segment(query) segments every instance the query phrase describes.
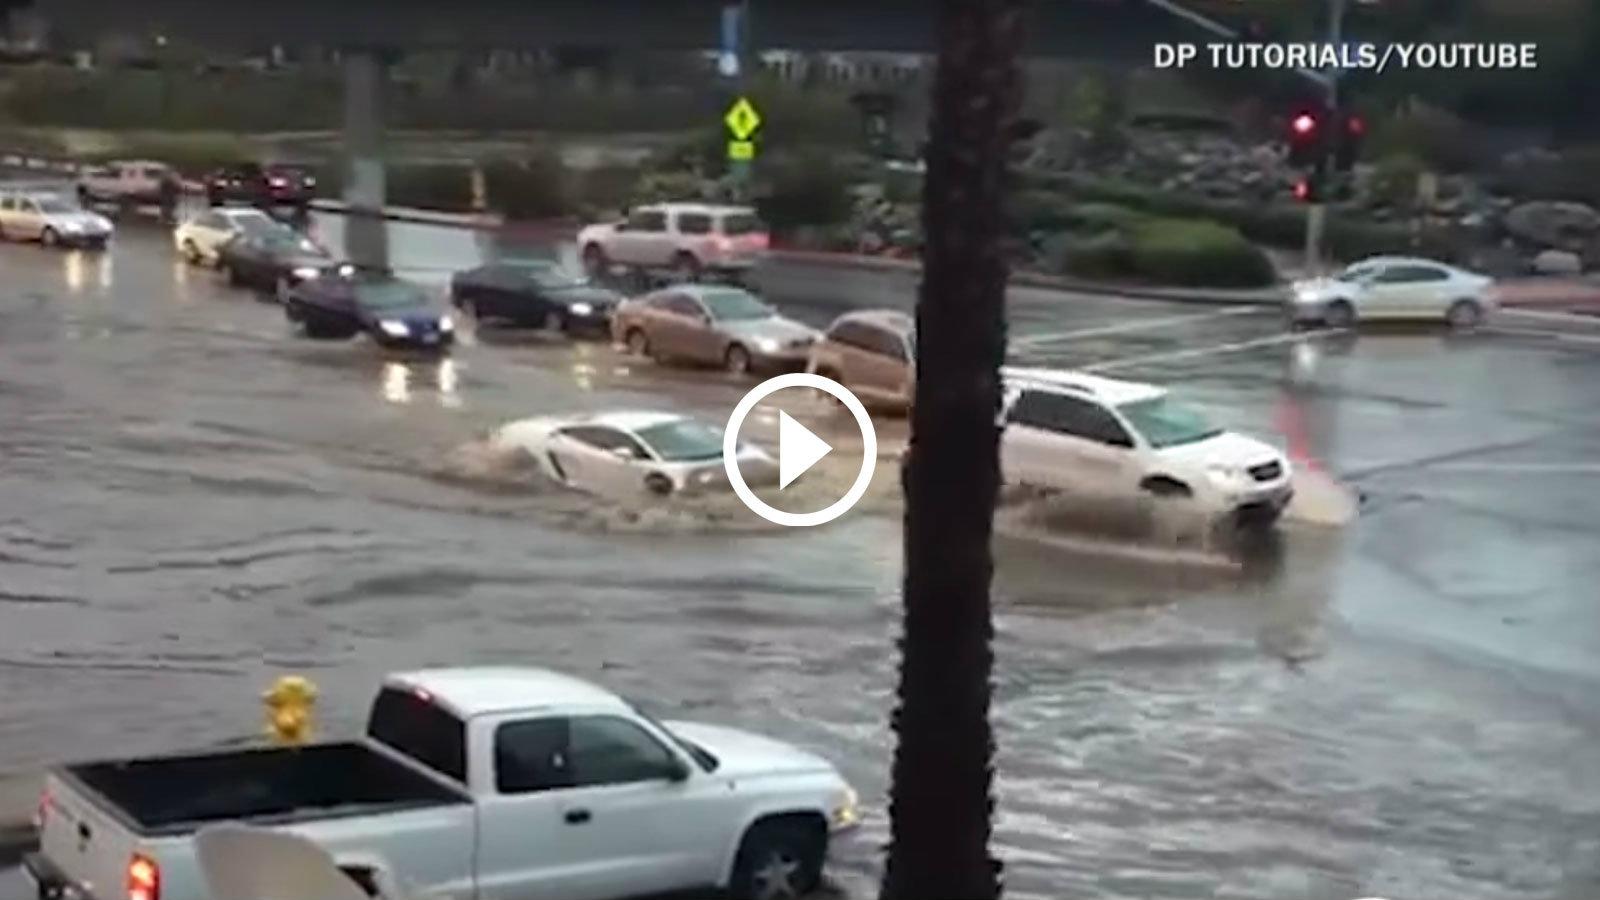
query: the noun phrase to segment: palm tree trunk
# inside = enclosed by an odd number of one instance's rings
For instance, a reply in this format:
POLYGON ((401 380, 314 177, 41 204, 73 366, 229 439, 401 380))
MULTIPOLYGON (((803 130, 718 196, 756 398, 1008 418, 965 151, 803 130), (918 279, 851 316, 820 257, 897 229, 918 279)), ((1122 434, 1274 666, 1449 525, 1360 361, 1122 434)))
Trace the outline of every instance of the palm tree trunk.
POLYGON ((925 245, 917 319, 919 364, 912 422, 913 448, 906 471, 904 618, 899 699, 892 723, 898 736, 890 801, 891 840, 881 893, 883 900, 995 898, 1000 894, 1000 864, 990 856, 993 739, 989 722, 992 652, 990 537, 999 482, 997 417, 1001 399, 999 372, 1005 345, 1004 293, 1007 274, 1002 206, 1010 128, 1020 101, 1021 0, 939 0, 938 57, 933 93, 923 210, 925 245))

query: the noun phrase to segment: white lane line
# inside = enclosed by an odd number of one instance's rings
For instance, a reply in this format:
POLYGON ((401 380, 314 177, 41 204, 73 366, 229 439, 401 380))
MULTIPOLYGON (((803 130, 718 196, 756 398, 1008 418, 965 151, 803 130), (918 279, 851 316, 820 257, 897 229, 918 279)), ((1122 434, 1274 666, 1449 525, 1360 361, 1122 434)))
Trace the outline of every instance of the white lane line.
POLYGON ((1078 367, 1081 371, 1093 372, 1109 370, 1155 362, 1161 362, 1218 355, 1287 343, 1315 340, 1343 333, 1347 329, 1331 328, 1296 332, 1286 332, 1252 340, 1214 345, 1183 350, 1111 359, 1078 367))
POLYGON ((1027 345, 1063 342, 1092 337, 1157 329, 1171 326, 1264 312, 1261 308, 1250 306, 1237 306, 1198 314, 1190 314, 1115 324, 1068 331, 1026 335, 1013 340, 1012 345, 1027 345))
POLYGON ((1552 475, 1583 474, 1600 475, 1600 463, 1583 462, 1567 463, 1479 463, 1461 462, 1422 467, 1433 470, 1513 474, 1548 474, 1552 475))
POLYGON ((1542 310, 1519 308, 1501 308, 1496 315, 1500 318, 1518 318, 1562 324, 1575 324, 1593 327, 1600 327, 1600 315, 1572 313, 1554 310, 1542 310))
POLYGON ((1485 329, 1490 333, 1515 337, 1522 337, 1548 339, 1570 343, 1589 345, 1600 345, 1600 335, 1587 335, 1539 329, 1523 328, 1510 328, 1502 326, 1495 326, 1485 329))

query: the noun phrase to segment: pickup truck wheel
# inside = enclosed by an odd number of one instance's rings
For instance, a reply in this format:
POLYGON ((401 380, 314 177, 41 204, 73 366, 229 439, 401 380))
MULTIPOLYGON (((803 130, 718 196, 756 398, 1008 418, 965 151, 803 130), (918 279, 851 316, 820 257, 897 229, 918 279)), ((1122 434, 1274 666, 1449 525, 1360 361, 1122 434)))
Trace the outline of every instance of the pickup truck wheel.
POLYGON ((825 848, 825 831, 819 822, 813 825, 798 821, 782 820, 758 823, 747 832, 739 848, 730 885, 731 895, 739 900, 779 900, 783 898, 799 898, 810 894, 820 884, 825 848))
POLYGON ((599 244, 589 243, 582 250, 582 260, 585 270, 591 277, 598 278, 606 274, 609 267, 609 261, 605 251, 599 244))

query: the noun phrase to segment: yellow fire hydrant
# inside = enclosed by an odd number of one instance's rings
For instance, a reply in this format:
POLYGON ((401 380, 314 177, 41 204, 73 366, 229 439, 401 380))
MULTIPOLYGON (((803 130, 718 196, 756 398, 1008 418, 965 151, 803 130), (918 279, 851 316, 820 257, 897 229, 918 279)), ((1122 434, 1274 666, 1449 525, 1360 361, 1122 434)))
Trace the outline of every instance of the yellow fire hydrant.
POLYGON ((314 727, 313 710, 318 694, 316 686, 309 680, 300 675, 281 676, 262 697, 267 713, 267 732, 276 744, 288 746, 304 745, 310 741, 314 727))

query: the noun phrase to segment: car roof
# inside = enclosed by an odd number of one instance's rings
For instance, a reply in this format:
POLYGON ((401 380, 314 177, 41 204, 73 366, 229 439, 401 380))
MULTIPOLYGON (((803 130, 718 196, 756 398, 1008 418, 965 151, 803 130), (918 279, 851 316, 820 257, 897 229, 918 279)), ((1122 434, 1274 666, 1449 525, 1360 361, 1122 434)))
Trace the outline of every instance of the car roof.
POLYGON ((261 210, 246 206, 220 206, 210 210, 226 218, 273 218, 261 210))
POLYGON ((746 293, 766 304, 765 300, 751 291, 735 285, 710 283, 683 283, 664 288, 652 293, 658 295, 677 293, 699 299, 709 294, 735 292, 746 293))
POLYGON ((737 214, 747 214, 754 215, 756 211, 753 207, 745 206, 701 203, 693 202, 668 202, 638 206, 639 210, 674 212, 680 213, 687 212, 696 212, 714 215, 737 214))
POLYGON ((880 309, 853 311, 839 316, 829 328, 845 322, 859 322, 877 326, 900 333, 907 333, 915 329, 915 318, 910 314, 899 310, 880 309))
POLYGON ((625 711, 627 703, 615 694, 597 685, 551 670, 533 667, 484 666, 474 667, 427 669, 391 675, 385 684, 426 692, 434 702, 451 710, 463 718, 550 706, 603 706, 625 711))
POLYGON ((1113 379, 1075 371, 1041 368, 1003 367, 1000 373, 1008 386, 1051 390, 1091 397, 1107 405, 1116 405, 1161 397, 1167 394, 1167 389, 1151 384, 1113 379))
POLYGON ((1392 265, 1396 264, 1415 265, 1425 265, 1451 269, 1455 268, 1449 264, 1436 260, 1419 257, 1396 255, 1379 255, 1365 258, 1351 264, 1351 266, 1363 266, 1377 264, 1392 265))
POLYGON ((679 414, 660 411, 636 410, 619 410, 593 414, 580 420, 581 424, 591 424, 604 425, 629 431, 634 431, 672 422, 681 421, 689 417, 679 414))

